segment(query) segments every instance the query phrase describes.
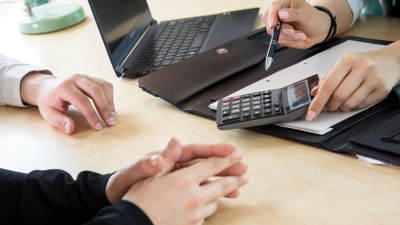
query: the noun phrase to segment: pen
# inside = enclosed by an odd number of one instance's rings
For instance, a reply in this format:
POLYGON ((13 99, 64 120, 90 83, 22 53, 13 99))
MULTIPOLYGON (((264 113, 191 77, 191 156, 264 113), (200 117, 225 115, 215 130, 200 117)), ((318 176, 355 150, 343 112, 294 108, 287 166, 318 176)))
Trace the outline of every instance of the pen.
MULTIPOLYGON (((277 44, 281 29, 281 21, 278 19, 277 25, 275 26, 274 31, 271 38, 267 54, 265 64, 265 69, 268 70, 272 63, 277 44)), ((286 6, 282 6, 281 9, 284 9, 285 7, 286 6)))

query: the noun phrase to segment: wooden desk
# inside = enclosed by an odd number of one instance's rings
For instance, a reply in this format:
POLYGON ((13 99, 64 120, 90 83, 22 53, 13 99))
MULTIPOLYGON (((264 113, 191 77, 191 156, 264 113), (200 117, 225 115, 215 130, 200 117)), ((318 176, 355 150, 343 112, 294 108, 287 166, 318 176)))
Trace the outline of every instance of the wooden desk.
MULTIPOLYGON (((241 196, 234 200, 220 199, 220 210, 205 222, 208 224, 227 224, 231 225, 256 224, 280 225, 307 224, 333 224, 400 224, 400 168, 387 165, 381 166, 366 163, 349 154, 337 154, 312 147, 246 130, 218 131, 214 121, 180 111, 168 103, 143 92, 136 84, 137 80, 118 79, 114 74, 89 7, 86 1, 72 0, 68 2, 77 2, 84 6, 87 17, 86 21, 74 27, 59 32, 41 35, 23 35, 19 33, 17 23, 22 4, 22 0, 13 3, 0 3, 0 10, 0 52, 23 61, 50 68, 56 76, 66 77, 74 73, 83 73, 103 78, 114 84, 118 122, 117 126, 96 132, 89 127, 81 114, 72 109, 71 114, 78 122, 75 134, 68 136, 47 124, 42 118, 36 107, 24 108, 0 107, 0 167, 17 171, 28 172, 35 169, 48 169, 57 168, 66 170, 74 176, 82 170, 90 170, 102 173, 108 173, 125 165, 148 151, 161 149, 172 136, 178 137, 182 143, 209 143, 228 142, 236 144, 245 154, 245 160, 249 165, 250 183, 241 190, 241 196)), ((237 0, 233 1, 197 0, 148 0, 155 19, 162 20, 175 18, 178 14, 183 17, 258 6, 264 9, 270 1, 266 0, 237 0)), ((373 16, 363 16, 347 34, 394 40, 400 39, 400 20, 373 16)), ((261 19, 258 19, 256 28, 263 27, 261 19)))

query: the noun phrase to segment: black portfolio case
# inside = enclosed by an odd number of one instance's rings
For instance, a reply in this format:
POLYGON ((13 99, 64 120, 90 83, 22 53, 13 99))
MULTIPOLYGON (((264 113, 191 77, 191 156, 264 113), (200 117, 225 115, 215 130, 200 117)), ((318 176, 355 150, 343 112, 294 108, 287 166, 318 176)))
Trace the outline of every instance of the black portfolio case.
MULTIPOLYGON (((247 35, 185 60, 143 77, 138 80, 138 84, 143 90, 172 104, 182 110, 210 118, 215 119, 216 112, 207 106, 212 103, 280 70, 297 63, 331 47, 348 40, 381 44, 387 44, 391 42, 355 37, 338 38, 325 45, 318 46, 304 50, 278 47, 274 57, 274 61, 269 70, 265 71, 265 58, 268 48, 270 37, 263 28, 247 35), (228 50, 227 54, 218 54, 217 50, 222 48, 228 50)), ((335 152, 350 152, 376 159, 391 164, 400 166, 400 107, 396 107, 400 98, 400 86, 396 86, 387 98, 371 107, 333 126, 333 130, 323 135, 319 135, 272 125, 248 128, 255 131, 288 139, 303 143, 320 147, 335 152)))

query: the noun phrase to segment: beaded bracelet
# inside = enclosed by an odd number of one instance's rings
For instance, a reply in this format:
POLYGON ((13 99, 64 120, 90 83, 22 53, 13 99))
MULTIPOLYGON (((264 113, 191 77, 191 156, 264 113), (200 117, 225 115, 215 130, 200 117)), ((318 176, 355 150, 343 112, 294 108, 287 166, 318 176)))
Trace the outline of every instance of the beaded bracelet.
POLYGON ((327 35, 323 42, 328 42, 332 40, 336 35, 337 26, 336 21, 336 17, 332 15, 332 14, 329 9, 325 8, 327 7, 319 6, 313 6, 317 9, 326 13, 327 13, 330 18, 331 22, 329 30, 327 35))

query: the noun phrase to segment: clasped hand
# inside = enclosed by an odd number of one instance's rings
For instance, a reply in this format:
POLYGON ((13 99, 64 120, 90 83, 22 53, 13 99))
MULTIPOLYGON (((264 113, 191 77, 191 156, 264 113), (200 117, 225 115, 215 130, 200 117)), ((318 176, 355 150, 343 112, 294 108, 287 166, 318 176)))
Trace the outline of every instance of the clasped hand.
POLYGON ((111 176, 106 187, 106 193, 110 203, 115 204, 121 199, 132 202, 142 209, 155 224, 171 225, 192 224, 197 225, 202 223, 217 210, 217 199, 221 197, 236 198, 239 194, 239 188, 249 182, 249 177, 245 174, 247 170, 247 165, 241 161, 243 154, 230 144, 200 145, 195 144, 182 146, 177 139, 172 138, 165 149, 160 152, 151 152, 132 164, 118 171, 111 176), (220 176, 219 179, 208 180, 215 176, 220 176))

